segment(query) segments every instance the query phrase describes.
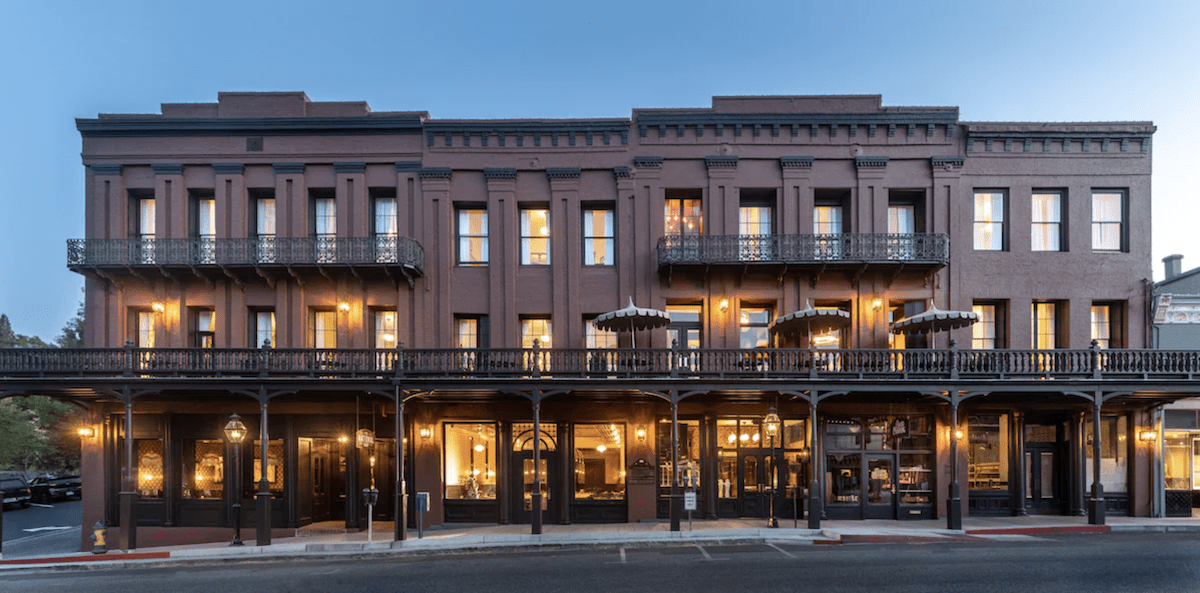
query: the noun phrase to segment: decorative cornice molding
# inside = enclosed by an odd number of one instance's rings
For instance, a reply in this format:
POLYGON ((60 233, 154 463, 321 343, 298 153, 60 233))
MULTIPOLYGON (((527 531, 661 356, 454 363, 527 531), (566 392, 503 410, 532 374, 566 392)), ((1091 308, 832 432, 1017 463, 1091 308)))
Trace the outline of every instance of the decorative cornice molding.
POLYGON ((151 167, 155 175, 181 175, 183 172, 183 165, 176 163, 152 163, 151 167))
POLYGON ((333 165, 334 171, 338 174, 347 173, 351 174, 356 173, 364 173, 367 165, 363 162, 334 162, 333 165))
POLYGON ((425 167, 420 170, 419 175, 420 179, 452 179, 452 169, 449 167, 425 167))
POLYGON ((305 171, 305 163, 274 163, 273 166, 275 174, 303 174, 305 171))
POLYGON ((959 155, 939 155, 931 157, 931 166, 934 168, 945 168, 946 166, 961 167, 965 164, 965 156, 959 155))
POLYGON ((156 116, 130 116, 90 119, 76 119, 76 126, 82 137, 159 137, 182 136, 254 136, 419 134, 422 126, 421 115, 406 115, 335 117, 266 117, 244 118, 179 118, 156 116))
POLYGON ((422 165, 421 161, 398 161, 394 163, 396 172, 416 172, 422 170, 422 165))
POLYGON ((543 133, 549 136, 552 146, 558 146, 559 136, 566 136, 569 146, 578 146, 578 136, 583 135, 587 141, 585 146, 593 146, 592 139, 601 134, 604 145, 610 145, 613 133, 619 134, 623 145, 628 143, 630 119, 596 119, 592 120, 462 120, 426 121, 424 127, 427 145, 433 147, 435 137, 441 135, 445 140, 444 146, 453 146, 453 135, 461 136, 463 146, 470 146, 470 138, 475 135, 481 138, 481 146, 488 146, 487 138, 493 134, 497 136, 498 146, 507 146, 507 136, 512 135, 518 138, 516 146, 524 146, 524 136, 528 134, 535 138, 534 146, 540 146, 543 133))
POLYGON ((661 168, 663 161, 663 157, 659 156, 637 156, 639 157, 634 157, 633 162, 635 168, 661 168))
POLYGON ((630 167, 626 166, 618 166, 613 168, 613 173, 616 178, 627 178, 631 177, 632 173, 630 167))
POLYGON ((240 175, 244 174, 245 165, 241 163, 213 163, 212 166, 215 174, 222 175, 240 175))
POLYGON ((514 168, 485 168, 483 171, 485 179, 490 181, 493 180, 515 180, 517 175, 517 170, 514 168))
POLYGON ((705 162, 706 168, 736 168, 738 161, 738 156, 734 155, 719 155, 715 156, 705 156, 705 162))
POLYGON ((117 164, 92 164, 90 167, 94 175, 121 175, 123 170, 123 165, 117 164))
POLYGON ((565 168, 547 168, 546 171, 547 178, 550 180, 575 179, 579 179, 581 175, 581 169, 578 167, 569 167, 565 168))
POLYGON ((857 156, 855 159, 856 168, 886 168, 890 157, 885 156, 857 156))
POLYGON ((859 114, 849 113, 745 113, 681 112, 644 112, 636 114, 636 123, 640 128, 661 126, 696 125, 725 126, 729 125, 792 126, 871 124, 909 125, 924 124, 956 125, 958 121, 958 108, 935 108, 909 111, 894 110, 885 112, 859 114))
POLYGON ((782 168, 812 168, 815 159, 811 156, 782 156, 779 160, 782 168))

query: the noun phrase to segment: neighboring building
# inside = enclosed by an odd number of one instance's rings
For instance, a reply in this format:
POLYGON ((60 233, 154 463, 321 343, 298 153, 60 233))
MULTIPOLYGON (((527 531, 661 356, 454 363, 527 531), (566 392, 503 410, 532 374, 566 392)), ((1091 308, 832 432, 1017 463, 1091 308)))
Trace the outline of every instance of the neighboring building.
MULTIPOLYGON (((1164 429, 1162 450, 1164 486, 1163 500, 1167 516, 1191 516, 1193 508, 1200 507, 1200 409, 1200 400, 1193 399, 1176 402, 1165 406, 1162 420, 1164 429)), ((1182 255, 1172 255, 1164 258, 1165 270, 1164 280, 1155 283, 1153 290, 1153 347, 1171 350, 1195 350, 1200 348, 1200 268, 1182 272, 1182 255)))
POLYGON ((70 242, 69 266, 87 277, 88 348, 0 360, 0 389, 90 400, 99 436, 86 442, 84 522, 175 528, 232 526, 231 502, 241 502, 246 525, 265 525, 254 491, 273 526, 292 529, 323 520, 366 525, 359 491, 373 482, 379 491, 376 520, 393 519, 398 468, 410 493, 429 492, 428 522, 537 522, 538 490, 546 521, 625 522, 669 517, 673 475, 698 477, 698 514, 707 517, 790 517, 806 503, 822 503, 827 518, 957 518, 951 480, 958 474, 964 514, 1084 514, 1097 467, 1104 503, 1092 516, 1152 513, 1153 444, 1140 439, 1158 405, 1197 393, 1190 366, 1150 357, 1146 280, 1150 277, 1151 123, 985 123, 960 121, 957 107, 883 107, 879 96, 716 97, 711 108, 634 110, 630 118, 551 120, 437 120, 422 112, 372 113, 365 103, 312 103, 303 93, 221 93, 216 104, 163 104, 161 115, 109 115, 79 120, 86 177, 86 239, 70 242), (598 330, 589 321, 631 300, 670 313, 670 325, 632 335, 598 330), (978 314, 975 326, 930 336, 895 336, 890 326, 931 306, 978 314), (772 320, 809 305, 850 315, 843 328, 772 335, 772 320), (234 411, 250 426, 245 443, 231 448, 221 430, 234 411), (777 440, 762 424, 771 407, 783 420, 777 440), (672 450, 673 404, 679 416, 678 462, 672 450), (535 445, 545 480, 534 487, 535 445))

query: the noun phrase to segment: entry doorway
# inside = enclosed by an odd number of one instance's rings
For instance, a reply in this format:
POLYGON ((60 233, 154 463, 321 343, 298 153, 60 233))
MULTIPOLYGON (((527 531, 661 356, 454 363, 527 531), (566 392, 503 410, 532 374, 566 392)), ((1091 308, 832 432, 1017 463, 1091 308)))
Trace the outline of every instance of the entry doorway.
POLYGON ((865 458, 865 475, 864 514, 864 519, 896 519, 896 462, 895 455, 885 455, 867 454, 865 458))
POLYGON ((1060 490, 1058 449, 1056 445, 1041 443, 1027 443, 1025 463, 1026 481, 1026 506, 1030 514, 1061 514, 1062 506, 1059 494, 1060 490))
MULTIPOLYGON (((532 451, 517 451, 512 454, 511 472, 518 475, 511 476, 514 523, 531 524, 534 510, 532 494, 534 490, 534 461, 532 451)), ((557 457, 553 451, 542 451, 539 457, 538 470, 540 474, 540 486, 543 523, 555 523, 559 521, 558 511, 559 505, 555 503, 563 493, 558 485, 561 481, 558 469, 557 457)))
POLYGON ((300 437, 298 441, 298 518, 301 525, 325 521, 345 521, 345 510, 346 459, 343 450, 343 444, 333 438, 318 438, 300 437))
POLYGON ((722 516, 733 516, 749 518, 766 518, 769 514, 769 509, 771 494, 779 484, 775 460, 769 450, 742 449, 721 451, 720 466, 719 498, 722 502, 722 516))
POLYGON ((826 456, 826 513, 830 519, 897 519, 897 455, 892 453, 831 453, 826 456))

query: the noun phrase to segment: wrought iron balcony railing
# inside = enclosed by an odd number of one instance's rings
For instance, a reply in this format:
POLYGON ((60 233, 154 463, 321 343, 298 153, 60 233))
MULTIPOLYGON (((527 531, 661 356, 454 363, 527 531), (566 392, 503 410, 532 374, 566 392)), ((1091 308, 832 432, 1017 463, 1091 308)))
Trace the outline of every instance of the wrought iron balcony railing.
POLYGON ((362 266, 397 266, 423 274, 424 248, 416 241, 407 237, 382 236, 344 238, 322 237, 193 238, 179 239, 68 239, 68 267, 73 269, 94 267, 245 266, 343 265, 362 266))
POLYGON ((960 350, 956 348, 921 350, 694 349, 491 349, 320 350, 311 349, 145 349, 127 347, 102 349, 0 349, 0 378, 33 377, 205 377, 226 376, 261 377, 381 378, 402 377, 470 379, 555 377, 604 378, 616 377, 667 378, 673 377, 838 380, 851 379, 906 380, 955 379, 999 380, 1018 379, 1082 379, 1095 380, 1200 379, 1200 350, 960 350))
POLYGON ((787 264, 868 263, 914 263, 930 265, 945 265, 949 259, 949 235, 919 233, 915 234, 819 234, 797 235, 669 235, 660 238, 658 244, 659 265, 780 263, 787 264))

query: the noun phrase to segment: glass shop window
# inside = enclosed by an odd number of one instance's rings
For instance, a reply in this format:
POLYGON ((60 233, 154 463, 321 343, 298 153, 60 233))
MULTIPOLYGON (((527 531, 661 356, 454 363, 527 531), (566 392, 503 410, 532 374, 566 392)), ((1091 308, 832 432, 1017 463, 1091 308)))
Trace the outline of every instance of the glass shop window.
POLYGON ((1191 438, 1189 433, 1166 433, 1164 441, 1164 473, 1167 490, 1187 490, 1193 487, 1191 482, 1192 474, 1192 453, 1191 438))
MULTIPOLYGON (((684 472, 693 472, 699 477, 700 459, 700 420, 679 420, 679 463, 684 472)), ((671 447, 672 439, 672 424, 668 417, 659 421, 657 434, 659 458, 659 486, 663 488, 670 488, 672 478, 675 474, 673 466, 673 459, 671 447)))
POLYGON ((970 416, 968 420, 968 478, 970 490, 990 490, 1007 491, 1009 468, 1008 460, 1009 436, 1008 418, 1004 416, 970 416))
POLYGON ((225 472, 224 463, 225 443, 221 440, 185 440, 182 445, 182 499, 219 499, 223 498, 225 472))
POLYGON ((856 420, 830 419, 826 421, 824 447, 829 450, 858 450, 863 448, 863 442, 862 425, 856 420))
POLYGON ((137 477, 137 488, 140 498, 162 498, 163 486, 163 441, 159 439, 135 439, 135 446, 137 465, 135 469, 137 477))
POLYGON ((901 504, 931 504, 933 494, 933 456, 929 454, 901 454, 900 459, 900 464, 898 472, 898 494, 901 504))
POLYGON ((574 466, 575 498, 593 500, 624 500, 626 492, 625 485, 625 426, 617 424, 576 424, 574 428, 574 466))
MULTIPOLYGON (((1101 417, 1100 424, 1101 439, 1100 480, 1106 493, 1127 493, 1128 459, 1128 433, 1126 416, 1119 417, 1101 417)), ((1093 480, 1092 444, 1093 436, 1093 425, 1091 421, 1085 421, 1085 427, 1086 483, 1090 486, 1093 480)))
MULTIPOLYGON (((281 497, 283 493, 284 485, 283 440, 268 440, 267 463, 267 479, 272 496, 281 497)), ((243 489, 247 497, 252 497, 257 489, 257 483, 262 479, 261 452, 261 440, 256 440, 253 444, 252 458, 253 462, 253 484, 243 484, 243 489)))
POLYGON ((496 457, 497 445, 495 424, 487 423, 445 423, 444 431, 445 496, 447 500, 496 500, 496 457))
POLYGON ((859 504, 861 491, 861 473, 862 459, 860 454, 847 454, 835 453, 826 455, 826 486, 825 491, 826 500, 831 504, 859 504))

